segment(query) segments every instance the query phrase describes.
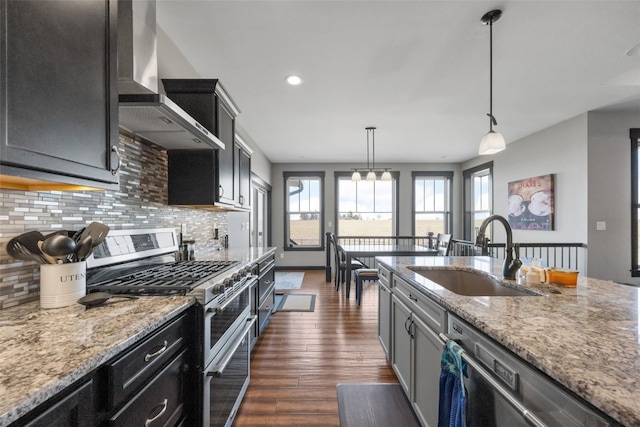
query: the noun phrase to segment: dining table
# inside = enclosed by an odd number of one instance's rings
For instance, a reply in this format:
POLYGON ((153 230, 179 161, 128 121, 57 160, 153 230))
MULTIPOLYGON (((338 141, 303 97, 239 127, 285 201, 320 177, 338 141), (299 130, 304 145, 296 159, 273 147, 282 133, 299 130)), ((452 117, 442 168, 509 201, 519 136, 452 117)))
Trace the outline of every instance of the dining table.
POLYGON ((438 256, 438 249, 429 248, 428 246, 406 243, 379 244, 377 243, 364 243, 360 244, 347 244, 341 245, 346 257, 346 269, 345 273, 346 293, 348 298, 351 285, 351 264, 352 260, 361 257, 392 256, 438 256))

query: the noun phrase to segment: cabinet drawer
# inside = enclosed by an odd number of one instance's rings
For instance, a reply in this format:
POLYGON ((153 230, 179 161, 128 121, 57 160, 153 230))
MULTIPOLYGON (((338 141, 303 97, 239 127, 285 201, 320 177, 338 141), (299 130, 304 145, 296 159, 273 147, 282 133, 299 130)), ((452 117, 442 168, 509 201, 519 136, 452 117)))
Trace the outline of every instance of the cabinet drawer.
POLYGON ((275 270, 272 268, 265 273, 261 273, 258 284, 259 290, 259 303, 262 304, 267 295, 275 289, 275 274, 274 276, 275 270))
POLYGON ((109 380, 108 409, 110 410, 116 407, 128 396, 140 387, 158 372, 163 365, 185 345, 185 338, 187 334, 186 315, 166 326, 127 352, 117 360, 106 365, 109 380))
POLYGON ((109 426, 123 427, 136 426, 176 426, 182 417, 184 412, 184 389, 183 374, 187 363, 186 358, 187 350, 184 350, 168 365, 145 387, 108 421, 109 426))
POLYGON ((391 271, 381 264, 378 264, 379 276, 379 281, 384 284, 387 288, 391 288, 392 284, 391 277, 392 274, 391 271))
POLYGON ((392 278, 393 286, 393 293, 399 297, 416 315, 431 328, 438 333, 445 332, 446 324, 446 310, 440 306, 407 282, 394 275, 392 278))
POLYGON ((39 416, 24 426, 29 427, 62 427, 66 426, 89 427, 94 425, 93 388, 93 381, 90 380, 52 406, 39 416))

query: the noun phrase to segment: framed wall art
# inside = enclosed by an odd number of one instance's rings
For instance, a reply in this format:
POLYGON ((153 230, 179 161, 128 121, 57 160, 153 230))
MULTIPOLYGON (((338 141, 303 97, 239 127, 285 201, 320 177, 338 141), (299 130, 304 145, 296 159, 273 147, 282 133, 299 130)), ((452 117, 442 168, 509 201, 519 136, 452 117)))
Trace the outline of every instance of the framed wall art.
POLYGON ((513 229, 526 230, 536 230, 549 231, 554 230, 554 174, 540 176, 511 182, 508 183, 508 219, 509 223, 513 229))

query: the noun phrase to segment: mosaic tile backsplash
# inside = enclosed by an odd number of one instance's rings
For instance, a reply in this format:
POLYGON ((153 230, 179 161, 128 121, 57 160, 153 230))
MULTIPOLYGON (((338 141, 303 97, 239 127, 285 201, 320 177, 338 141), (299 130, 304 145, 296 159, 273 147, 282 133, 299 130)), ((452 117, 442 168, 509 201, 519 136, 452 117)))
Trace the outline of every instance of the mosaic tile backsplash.
POLYGON ((219 229, 220 236, 227 234, 227 213, 167 206, 167 157, 166 152, 121 135, 120 148, 123 161, 120 174, 120 191, 21 191, 0 189, 0 310, 39 299, 39 264, 14 259, 6 253, 6 244, 10 239, 26 231, 37 230, 45 234, 58 230, 78 230, 94 221, 106 224, 112 229, 163 228, 174 227, 179 233, 182 223, 187 225, 186 238, 195 239, 197 253, 202 254, 211 248, 215 228, 219 229))

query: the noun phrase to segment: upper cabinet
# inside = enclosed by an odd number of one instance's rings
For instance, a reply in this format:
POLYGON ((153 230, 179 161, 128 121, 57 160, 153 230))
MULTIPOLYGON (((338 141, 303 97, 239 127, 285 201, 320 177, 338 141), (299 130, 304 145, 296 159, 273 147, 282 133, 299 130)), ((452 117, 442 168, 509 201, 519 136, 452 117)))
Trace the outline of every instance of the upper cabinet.
POLYGON ((184 150, 182 153, 169 149, 169 204, 240 210, 249 210, 250 166, 250 149, 235 136, 235 120, 240 111, 235 103, 217 79, 162 79, 164 88, 168 97, 214 134, 226 147, 213 153, 207 153, 200 150, 184 150), (245 181, 248 176, 248 185, 245 181))
POLYGON ((2 0, 0 4, 0 97, 3 101, 0 108, 0 187, 21 189, 72 188, 67 186, 87 186, 97 188, 118 189, 118 169, 120 165, 118 150, 117 36, 117 2, 113 0, 24 1, 16 0, 2 0))

